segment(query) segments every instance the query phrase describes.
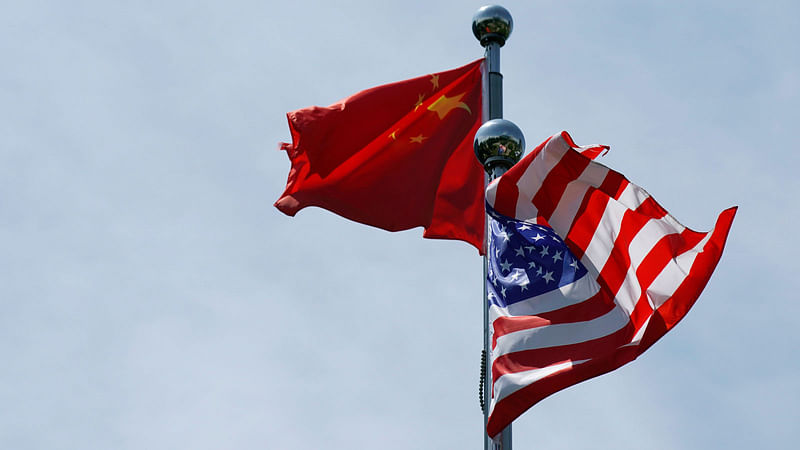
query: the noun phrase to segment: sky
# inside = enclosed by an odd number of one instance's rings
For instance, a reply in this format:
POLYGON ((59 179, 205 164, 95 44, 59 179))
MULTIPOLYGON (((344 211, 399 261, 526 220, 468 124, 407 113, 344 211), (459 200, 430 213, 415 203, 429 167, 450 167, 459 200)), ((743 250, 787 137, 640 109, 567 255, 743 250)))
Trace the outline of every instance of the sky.
MULTIPOLYGON (((326 105, 369 87, 453 68, 484 56, 471 31, 471 18, 482 2, 259 1, 32 1, 0 4, 0 436, 0 449, 482 449, 482 417, 477 398, 482 330, 482 258, 466 243, 421 239, 422 229, 391 233, 354 223, 314 207, 287 218, 272 206, 284 187, 290 164, 277 142, 290 140, 285 112, 312 105, 326 105)), ((612 151, 600 160, 643 187, 686 226, 705 232, 723 208, 740 206, 721 262, 697 303, 681 323, 639 359, 611 373, 561 391, 533 407, 513 424, 515 449, 709 449, 794 448, 800 437, 800 339, 794 329, 800 316, 796 231, 800 164, 794 133, 800 121, 800 3, 789 1, 505 1, 515 27, 502 52, 505 117, 521 127, 530 147, 564 129, 580 144, 609 144, 612 151)))

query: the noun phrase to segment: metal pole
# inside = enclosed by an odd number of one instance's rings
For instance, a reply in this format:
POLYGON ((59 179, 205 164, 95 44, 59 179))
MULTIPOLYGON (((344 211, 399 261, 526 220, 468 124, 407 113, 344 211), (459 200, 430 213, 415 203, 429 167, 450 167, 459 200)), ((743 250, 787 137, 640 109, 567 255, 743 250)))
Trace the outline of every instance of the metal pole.
MULTIPOLYGON (((484 123, 477 132, 474 145, 477 156, 484 166, 490 180, 497 178, 519 160, 524 150, 524 138, 518 127, 509 121, 502 120, 503 113, 502 76, 500 69, 500 50, 513 29, 513 21, 509 12, 503 7, 497 5, 483 6, 475 13, 472 24, 473 32, 476 37, 485 48, 485 72, 487 77, 483 97, 484 105, 488 105, 488 118, 484 116, 484 123)), ((483 327, 482 378, 482 392, 484 420, 484 450, 512 450, 511 425, 507 426, 495 441, 486 434, 492 388, 489 310, 486 282, 489 262, 486 254, 483 259, 483 327)), ((485 243, 484 248, 489 248, 485 243)))
POLYGON ((488 88, 484 93, 484 99, 489 106, 489 115, 488 120, 495 119, 501 119, 503 115, 503 98, 502 85, 503 77, 500 71, 500 45, 496 42, 492 41, 485 44, 485 53, 486 69, 488 80, 488 88))

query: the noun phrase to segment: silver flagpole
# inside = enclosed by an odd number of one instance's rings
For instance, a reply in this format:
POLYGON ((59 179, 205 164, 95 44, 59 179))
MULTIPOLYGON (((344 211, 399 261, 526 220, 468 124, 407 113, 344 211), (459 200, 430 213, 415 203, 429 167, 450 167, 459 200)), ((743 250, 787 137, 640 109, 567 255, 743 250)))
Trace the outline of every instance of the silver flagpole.
MULTIPOLYGON (((488 117, 484 116, 484 122, 477 132, 474 143, 476 155, 488 174, 490 181, 500 176, 520 159, 524 150, 524 137, 520 129, 510 121, 503 120, 502 75, 500 71, 500 49, 513 30, 513 21, 509 12, 500 5, 482 6, 474 15, 472 25, 473 33, 485 49, 485 62, 483 101, 485 112, 488 108, 488 117)), ((488 246, 485 241, 484 246, 487 252, 483 259, 483 350, 481 358, 481 390, 479 394, 484 415, 484 450, 512 450, 511 427, 510 423, 494 441, 487 435, 485 430, 488 419, 492 387, 489 311, 486 282, 488 271, 488 246)))

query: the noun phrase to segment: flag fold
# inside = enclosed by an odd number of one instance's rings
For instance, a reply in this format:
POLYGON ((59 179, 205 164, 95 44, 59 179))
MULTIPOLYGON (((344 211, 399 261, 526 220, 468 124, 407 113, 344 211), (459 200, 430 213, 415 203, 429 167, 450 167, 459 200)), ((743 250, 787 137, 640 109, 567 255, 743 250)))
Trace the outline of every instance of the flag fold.
POLYGON ((398 231, 420 226, 425 227, 424 238, 462 239, 482 251, 484 235, 483 170, 472 151, 474 135, 481 123, 482 105, 482 59, 459 68, 373 88, 358 93, 327 107, 311 107, 287 113, 293 143, 281 144, 292 163, 286 188, 274 206, 291 217, 306 206, 319 206, 354 221, 392 231, 398 231))
POLYGON ((486 197, 489 226, 487 286, 490 315, 492 393, 487 433, 493 437, 536 402, 566 387, 613 370, 635 359, 683 318, 703 290, 721 256, 736 209, 723 210, 711 232, 697 232, 684 227, 643 190, 618 173, 591 160, 608 148, 603 146, 577 147, 566 131, 552 136, 486 188, 486 197))

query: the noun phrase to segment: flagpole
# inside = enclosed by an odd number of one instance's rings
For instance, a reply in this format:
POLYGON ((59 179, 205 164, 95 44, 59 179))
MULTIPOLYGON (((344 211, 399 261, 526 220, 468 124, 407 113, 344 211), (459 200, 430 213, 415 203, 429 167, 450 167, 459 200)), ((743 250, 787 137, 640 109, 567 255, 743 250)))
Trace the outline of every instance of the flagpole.
MULTIPOLYGON (((485 49, 485 62, 483 99, 484 109, 484 122, 477 132, 474 143, 476 155, 488 174, 490 181, 500 176, 520 159, 524 150, 524 137, 520 129, 512 122, 502 119, 503 114, 502 75, 500 71, 500 49, 511 34, 513 27, 513 19, 506 9, 498 5, 482 6, 473 17, 472 27, 474 35, 485 49)), ((483 348, 481 366, 481 389, 480 396, 484 417, 484 450, 512 450, 510 423, 494 440, 486 434, 492 388, 491 361, 489 310, 486 284, 489 260, 486 254, 483 259, 483 348)), ((485 240, 484 247, 488 252, 488 246, 485 240)))

